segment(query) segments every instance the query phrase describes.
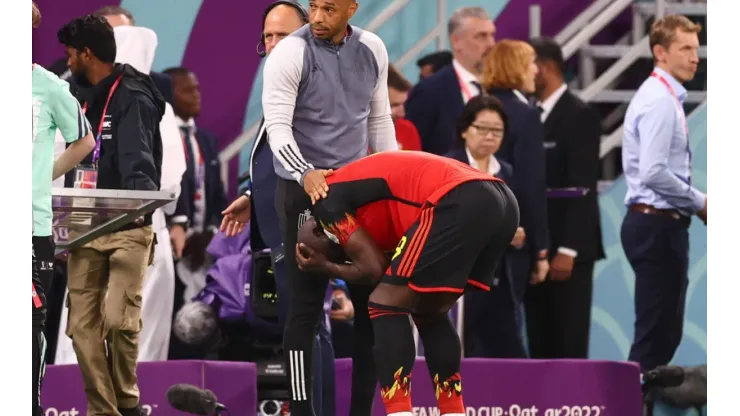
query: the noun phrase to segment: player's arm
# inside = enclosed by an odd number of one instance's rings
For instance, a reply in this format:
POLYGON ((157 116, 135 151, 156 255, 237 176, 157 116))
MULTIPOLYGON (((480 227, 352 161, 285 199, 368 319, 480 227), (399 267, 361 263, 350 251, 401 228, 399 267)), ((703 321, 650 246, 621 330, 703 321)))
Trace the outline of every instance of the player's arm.
POLYGON ((332 276, 336 276, 349 283, 362 284, 373 284, 378 282, 389 265, 388 259, 375 243, 367 231, 359 226, 349 237, 343 246, 344 250, 351 262, 346 264, 328 263, 327 270, 332 276))
POLYGON ((51 104, 53 120, 67 143, 71 143, 54 163, 52 179, 57 179, 72 169, 84 159, 93 149, 95 145, 95 140, 92 134, 90 124, 83 113, 77 100, 69 91, 68 83, 64 82, 57 90, 51 104))

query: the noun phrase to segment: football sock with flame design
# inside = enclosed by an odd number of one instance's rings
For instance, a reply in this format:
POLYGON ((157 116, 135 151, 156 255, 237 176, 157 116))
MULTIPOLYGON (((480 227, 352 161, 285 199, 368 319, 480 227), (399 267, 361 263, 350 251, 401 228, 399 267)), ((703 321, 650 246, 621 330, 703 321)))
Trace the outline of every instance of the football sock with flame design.
POLYGON ((447 314, 414 315, 413 318, 424 346, 424 353, 429 371, 432 378, 439 409, 442 416, 465 415, 465 408, 463 403, 461 379, 460 375, 461 357, 462 352, 459 338, 447 314))
POLYGON ((368 310, 373 325, 375 341, 374 351, 377 375, 381 390, 381 395, 388 415, 394 415, 401 416, 412 415, 412 408, 410 387, 411 373, 416 357, 416 351, 411 324, 409 319, 410 311, 400 308, 390 307, 369 302, 368 310))

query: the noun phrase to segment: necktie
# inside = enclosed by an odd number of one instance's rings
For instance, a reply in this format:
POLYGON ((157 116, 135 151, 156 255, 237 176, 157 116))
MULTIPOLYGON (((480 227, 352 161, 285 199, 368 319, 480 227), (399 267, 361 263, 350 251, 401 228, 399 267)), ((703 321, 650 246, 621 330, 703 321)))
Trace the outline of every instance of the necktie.
POLYGON ((191 126, 181 126, 180 129, 182 133, 185 150, 186 163, 187 173, 191 180, 195 181, 195 158, 194 151, 192 145, 190 136, 191 132, 191 126))
POLYGON ((480 83, 476 81, 471 81, 471 83, 477 90, 480 94, 483 94, 483 90, 480 83))

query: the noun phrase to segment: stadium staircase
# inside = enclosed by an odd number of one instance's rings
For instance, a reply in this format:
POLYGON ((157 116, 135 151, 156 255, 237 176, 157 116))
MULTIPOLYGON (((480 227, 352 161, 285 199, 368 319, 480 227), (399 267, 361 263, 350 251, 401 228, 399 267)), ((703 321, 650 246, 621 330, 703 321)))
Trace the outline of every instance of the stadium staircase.
MULTIPOLYGON (((647 35, 649 27, 655 17, 673 13, 686 15, 706 25, 707 4, 688 0, 669 1, 665 0, 595 0, 588 2, 575 18, 558 26, 562 28, 558 33, 543 33, 553 37, 562 45, 565 56, 574 65, 569 65, 574 71, 569 83, 579 96, 599 109, 605 134, 602 141, 603 177, 606 185, 620 174, 619 148, 621 144, 621 126, 627 104, 652 64, 647 35)), ((372 0, 363 2, 353 21, 356 25, 377 33, 386 43, 391 61, 414 83, 418 78, 415 61, 425 54, 448 47, 446 32, 446 20, 455 9, 465 6, 482 6, 493 16, 498 16, 511 0, 372 0)), ((225 169, 234 157, 240 157, 240 172, 244 172, 249 156, 250 143, 256 134, 260 115, 258 99, 261 95, 261 73, 255 81, 244 131, 233 143, 221 152, 222 165, 225 169)), ((696 108, 706 101, 706 31, 703 31, 700 53, 703 62, 696 80, 688 85, 690 92, 687 100, 690 109, 696 108)), ((529 23, 529 36, 540 36, 540 27, 548 26, 537 0, 515 0, 529 3, 529 23)))

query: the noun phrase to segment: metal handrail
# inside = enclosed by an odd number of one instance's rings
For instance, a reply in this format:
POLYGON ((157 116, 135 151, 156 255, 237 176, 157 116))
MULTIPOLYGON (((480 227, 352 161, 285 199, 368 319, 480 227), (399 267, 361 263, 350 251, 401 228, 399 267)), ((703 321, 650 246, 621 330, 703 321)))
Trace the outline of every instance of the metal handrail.
POLYGON ((581 99, 587 102, 592 100, 596 95, 602 91, 640 57, 643 49, 649 47, 649 40, 646 35, 644 38, 630 48, 624 56, 618 60, 603 73, 592 83, 579 94, 581 99))
POLYGON ((614 0, 597 0, 584 10, 554 37, 554 39, 558 44, 563 45, 570 40, 610 4, 614 0))
POLYGON ((394 62, 394 66, 401 68, 409 63, 431 43, 439 37, 444 35, 445 31, 444 25, 439 25, 439 24, 421 39, 418 41, 398 59, 394 62))
POLYGON ((391 4, 382 11, 366 25, 364 29, 371 32, 375 32, 394 16, 409 4, 411 0, 394 0, 391 4))
POLYGON ((612 0, 608 6, 592 20, 576 35, 565 44, 562 48, 563 56, 566 60, 573 56, 577 50, 578 50, 615 18, 632 4, 633 0, 612 0))
POLYGON ((441 50, 445 49, 446 45, 444 34, 446 24, 447 24, 447 0, 437 0, 437 16, 438 26, 442 26, 442 29, 438 38, 437 39, 437 49, 441 50))

